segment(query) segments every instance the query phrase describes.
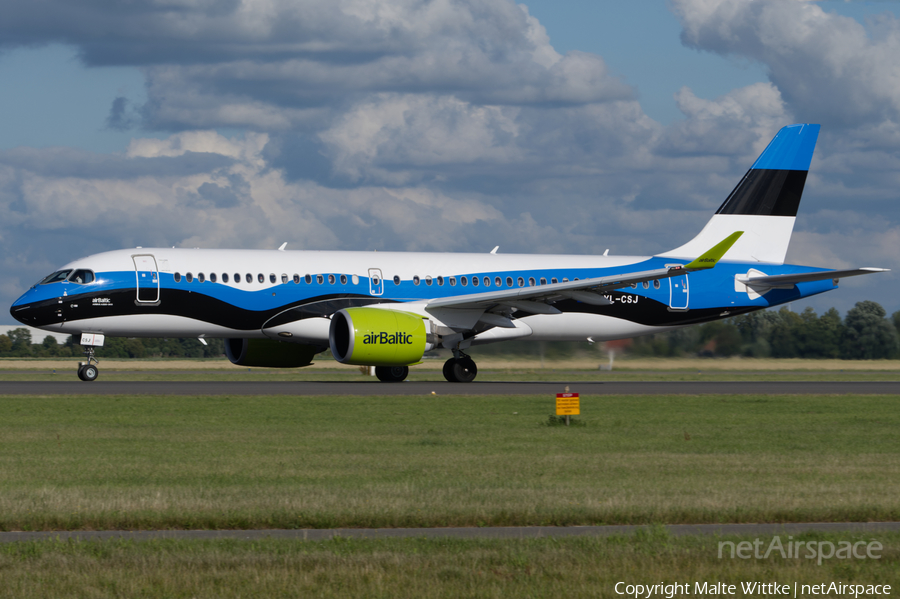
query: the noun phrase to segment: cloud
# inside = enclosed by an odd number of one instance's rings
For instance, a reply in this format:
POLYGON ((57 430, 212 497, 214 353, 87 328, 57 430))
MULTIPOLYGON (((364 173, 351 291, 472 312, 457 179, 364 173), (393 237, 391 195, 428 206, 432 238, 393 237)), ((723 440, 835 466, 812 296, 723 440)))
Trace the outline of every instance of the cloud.
MULTIPOLYGON (((269 132, 288 127, 318 128, 340 106, 372 94, 431 94, 438 90, 466 102, 483 105, 584 104, 634 98, 633 89, 611 74, 600 56, 577 51, 561 56, 552 47, 543 26, 524 7, 507 0, 304 0, 261 0, 98 3, 94 0, 11 0, 5 5, 0 37, 6 46, 61 42, 76 45, 87 65, 129 65, 144 68, 148 100, 140 110, 144 127, 171 130, 222 127, 248 127, 269 132)), ((116 98, 110 109, 109 126, 129 127, 135 114, 124 98, 116 98)))
POLYGON ((866 27, 851 18, 825 12, 817 3, 793 0, 755 0, 740 2, 717 0, 674 0, 673 6, 683 25, 682 42, 690 47, 726 55, 738 55, 761 62, 768 67, 770 80, 778 89, 793 113, 801 120, 851 128, 884 121, 897 122, 900 115, 900 65, 896 59, 900 52, 900 22, 889 13, 873 18, 866 27))

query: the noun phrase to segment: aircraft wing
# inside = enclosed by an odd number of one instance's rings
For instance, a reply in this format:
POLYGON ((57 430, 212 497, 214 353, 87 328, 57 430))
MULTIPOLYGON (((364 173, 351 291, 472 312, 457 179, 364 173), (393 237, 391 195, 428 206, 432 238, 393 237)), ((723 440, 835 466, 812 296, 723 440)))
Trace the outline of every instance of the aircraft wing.
POLYGON ((572 299, 591 305, 611 305, 610 301, 602 293, 649 281, 674 277, 694 271, 712 268, 744 232, 736 232, 690 263, 659 269, 626 273, 567 282, 433 299, 426 304, 425 310, 451 327, 471 329, 478 323, 506 328, 516 328, 508 316, 515 312, 520 311, 528 314, 557 314, 562 313, 551 304, 564 299, 572 299))
POLYGON ((737 281, 754 288, 791 288, 797 283, 843 278, 889 271, 890 269, 866 267, 856 269, 823 271, 806 273, 766 276, 738 276, 737 281))

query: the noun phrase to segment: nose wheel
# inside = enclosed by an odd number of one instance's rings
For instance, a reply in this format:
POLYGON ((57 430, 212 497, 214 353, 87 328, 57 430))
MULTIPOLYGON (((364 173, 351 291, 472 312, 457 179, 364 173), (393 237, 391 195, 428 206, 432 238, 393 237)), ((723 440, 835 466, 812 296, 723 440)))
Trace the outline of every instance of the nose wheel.
POLYGON ((79 379, 86 382, 91 382, 97 379, 99 375, 99 370, 97 364, 99 363, 94 354, 95 352, 94 347, 88 346, 84 348, 84 353, 87 357, 88 361, 79 363, 79 367, 77 373, 79 379))
POLYGON ((459 358, 454 357, 446 361, 443 367, 443 374, 446 380, 450 382, 471 382, 476 378, 477 372, 477 366, 472 358, 460 352, 459 358))

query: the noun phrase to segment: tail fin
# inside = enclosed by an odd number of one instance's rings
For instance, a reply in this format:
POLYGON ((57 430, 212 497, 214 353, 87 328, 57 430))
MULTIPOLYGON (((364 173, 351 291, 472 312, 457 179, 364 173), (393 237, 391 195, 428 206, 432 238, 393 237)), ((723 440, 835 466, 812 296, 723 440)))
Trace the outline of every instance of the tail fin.
POLYGON ((729 249, 725 257, 730 260, 780 264, 784 261, 820 127, 816 124, 798 124, 782 128, 700 233, 689 243, 659 256, 692 259, 698 257, 711 246, 735 231, 744 231, 744 235, 729 249))

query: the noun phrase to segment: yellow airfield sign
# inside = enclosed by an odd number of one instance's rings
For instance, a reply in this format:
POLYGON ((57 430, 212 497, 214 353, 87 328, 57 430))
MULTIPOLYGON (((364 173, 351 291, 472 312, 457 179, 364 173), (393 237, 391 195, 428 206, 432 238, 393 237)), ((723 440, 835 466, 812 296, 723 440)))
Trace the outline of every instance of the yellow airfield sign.
POLYGON ((556 415, 559 416, 580 415, 580 399, 578 393, 558 393, 556 396, 556 415))

